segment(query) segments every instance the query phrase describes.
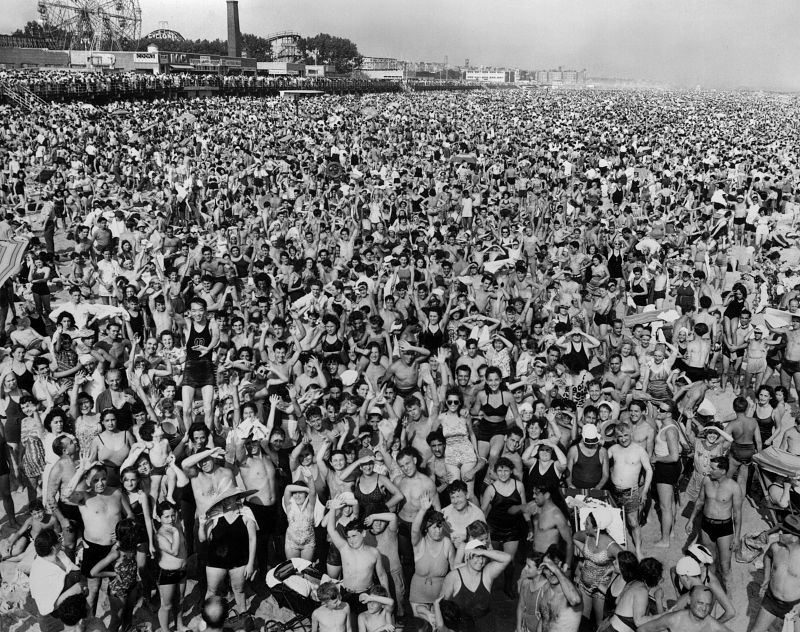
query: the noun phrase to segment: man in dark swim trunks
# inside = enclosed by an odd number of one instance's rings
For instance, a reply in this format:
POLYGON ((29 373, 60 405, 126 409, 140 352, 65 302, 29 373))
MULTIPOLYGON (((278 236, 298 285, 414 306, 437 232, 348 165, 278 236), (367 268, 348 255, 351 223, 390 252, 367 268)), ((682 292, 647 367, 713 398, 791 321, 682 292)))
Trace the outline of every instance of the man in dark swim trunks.
POLYGON ((767 551, 764 558, 764 579, 761 585, 762 606, 748 632, 767 632, 776 620, 782 620, 800 601, 800 583, 796 580, 800 572, 800 517, 790 514, 781 525, 781 534, 778 541, 772 544, 767 551))
POLYGON ((726 475, 729 467, 729 460, 726 455, 710 459, 710 472, 703 480, 700 496, 687 523, 686 530, 690 535, 693 530, 695 517, 702 509, 701 532, 701 543, 710 549, 717 548, 717 565, 726 586, 730 586, 731 552, 740 549, 743 495, 740 486, 726 475))
POLYGON ((744 496, 747 492, 746 488, 749 475, 749 468, 754 454, 762 449, 762 441, 758 425, 755 418, 748 416, 746 412, 749 406, 748 400, 742 397, 736 397, 733 402, 733 408, 736 418, 727 425, 726 430, 733 438, 730 452, 731 460, 731 467, 728 474, 731 478, 735 477, 741 487, 744 496))
POLYGON ((778 328, 773 327, 768 321, 765 321, 767 326, 772 333, 786 336, 786 347, 784 351, 784 357, 781 366, 781 385, 790 390, 793 385, 800 393, 800 314, 792 315, 792 321, 789 326, 778 328))

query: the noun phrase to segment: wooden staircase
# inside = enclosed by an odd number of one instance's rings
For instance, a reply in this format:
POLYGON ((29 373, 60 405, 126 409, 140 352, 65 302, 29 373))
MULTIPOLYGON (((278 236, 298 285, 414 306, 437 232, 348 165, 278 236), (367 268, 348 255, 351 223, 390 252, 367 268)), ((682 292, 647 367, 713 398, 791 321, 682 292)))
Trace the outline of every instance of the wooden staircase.
POLYGON ((18 86, 13 88, 9 85, 4 83, 0 83, 0 93, 9 101, 24 110, 30 112, 46 105, 45 101, 27 88, 22 86, 18 86))

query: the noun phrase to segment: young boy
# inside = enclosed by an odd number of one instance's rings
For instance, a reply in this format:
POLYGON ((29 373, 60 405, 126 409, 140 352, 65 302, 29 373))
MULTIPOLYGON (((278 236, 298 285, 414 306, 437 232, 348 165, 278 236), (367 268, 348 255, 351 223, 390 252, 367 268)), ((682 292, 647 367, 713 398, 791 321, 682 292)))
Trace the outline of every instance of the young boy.
POLYGON ((405 592, 405 588, 402 565, 400 560, 398 546, 398 520, 396 514, 389 512, 372 514, 363 519, 364 526, 368 528, 366 543, 377 548, 381 555, 384 568, 388 568, 391 579, 392 596, 397 606, 397 613, 399 617, 403 617, 404 613, 402 605, 405 592))
POLYGON ((176 506, 169 502, 160 502, 157 507, 161 526, 157 533, 157 545, 160 551, 158 584, 161 604, 158 612, 158 616, 161 632, 168 632, 173 606, 175 610, 176 626, 179 631, 186 629, 183 622, 182 609, 186 584, 186 543, 176 506))
POLYGON ((0 555, 0 562, 7 561, 19 563, 19 570, 25 573, 29 572, 31 564, 35 556, 35 552, 33 548, 33 543, 36 537, 42 530, 50 528, 57 529, 58 522, 53 515, 47 514, 41 500, 37 499, 30 504, 30 516, 15 533, 11 535, 3 548, 8 550, 0 555))
POLYGON ((342 602, 339 588, 334 582, 325 582, 318 587, 317 596, 322 605, 312 613, 312 632, 351 632, 351 619, 350 608, 347 603, 342 602))
POLYGON ((362 613, 358 617, 358 632, 394 632, 394 618, 392 612, 394 600, 389 597, 386 591, 382 586, 376 585, 371 588, 369 592, 360 595, 359 600, 367 606, 367 611, 362 613))

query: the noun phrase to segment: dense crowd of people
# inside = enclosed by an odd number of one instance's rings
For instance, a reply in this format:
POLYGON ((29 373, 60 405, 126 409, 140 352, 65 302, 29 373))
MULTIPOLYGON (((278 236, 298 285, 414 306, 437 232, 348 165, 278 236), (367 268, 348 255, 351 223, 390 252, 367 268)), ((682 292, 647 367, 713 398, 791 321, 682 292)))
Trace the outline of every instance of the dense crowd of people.
POLYGON ((120 71, 103 74, 76 70, 51 70, 33 71, 5 70, 0 72, 0 87, 4 84, 10 87, 27 89, 47 100, 55 96, 116 94, 122 92, 164 92, 198 86, 244 91, 266 89, 302 89, 327 91, 380 92, 399 91, 406 85, 413 90, 439 90, 446 89, 467 90, 479 88, 478 84, 466 82, 452 82, 434 79, 420 79, 407 82, 393 81, 382 81, 334 76, 328 77, 288 76, 244 73, 238 74, 224 74, 204 72, 174 72, 158 74, 132 71, 120 71))
MULTIPOLYGON (((305 99, 220 98, 87 109, 72 103, 27 114, 5 106, 0 124, 0 241, 29 240, 25 258, 4 283, 0 297, 0 495, 10 532, 0 551, 28 580, 42 632, 76 628, 99 612, 111 632, 129 629, 138 607, 151 606, 162 631, 181 630, 200 613, 208 630, 243 629, 268 593, 259 590, 290 562, 316 605, 310 619, 313 632, 390 632, 395 629, 493 631, 504 599, 519 632, 724 631, 749 605, 731 598, 731 565, 754 560, 742 521, 746 501, 789 507, 796 499, 797 479, 775 476, 764 499, 748 482, 754 455, 768 446, 800 456, 796 407, 800 378, 800 283, 797 278, 798 100, 779 96, 690 93, 510 90, 305 99), (661 525, 658 540, 646 542, 641 527, 648 519, 661 525), (677 565, 665 564, 667 551, 684 552, 677 565), (730 419, 713 404, 732 399, 730 419)), ((791 513, 762 541, 764 576, 749 630, 764 632, 800 602, 800 521, 791 513)))

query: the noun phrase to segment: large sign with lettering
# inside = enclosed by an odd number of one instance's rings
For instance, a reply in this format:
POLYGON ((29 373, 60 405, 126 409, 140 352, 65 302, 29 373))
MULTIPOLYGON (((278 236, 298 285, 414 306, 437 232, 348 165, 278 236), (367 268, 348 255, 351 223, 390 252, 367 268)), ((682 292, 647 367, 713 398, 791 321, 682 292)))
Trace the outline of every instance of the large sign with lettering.
POLYGON ((220 59, 212 59, 206 56, 202 56, 199 58, 189 59, 189 63, 193 66, 216 67, 220 66, 220 59))
POLYGON ((134 54, 134 63, 156 64, 158 61, 158 55, 155 53, 146 53, 138 52, 134 54))

